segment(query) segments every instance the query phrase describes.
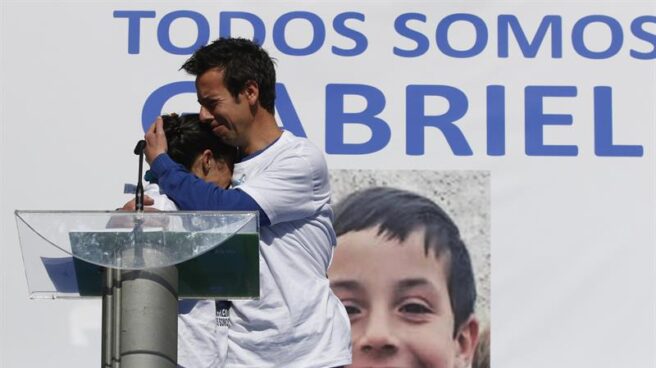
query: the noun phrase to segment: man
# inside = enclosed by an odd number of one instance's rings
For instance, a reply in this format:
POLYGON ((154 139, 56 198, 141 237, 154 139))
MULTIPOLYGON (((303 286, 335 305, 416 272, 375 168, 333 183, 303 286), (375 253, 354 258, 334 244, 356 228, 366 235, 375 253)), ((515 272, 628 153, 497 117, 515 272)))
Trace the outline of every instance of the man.
POLYGON ((349 364, 351 360, 349 322, 343 306, 331 291, 326 275, 335 242, 327 167, 322 153, 311 143, 279 128, 274 118, 275 72, 272 60, 265 51, 253 42, 243 39, 219 39, 195 52, 182 68, 195 76, 201 120, 211 126, 215 135, 240 150, 241 161, 235 164, 233 175, 233 189, 226 190, 198 179, 168 157, 166 140, 161 119, 157 119, 146 134, 146 158, 163 191, 183 210, 257 210, 260 215, 260 255, 261 299, 249 301, 234 301, 231 311, 226 367, 333 367, 349 364))

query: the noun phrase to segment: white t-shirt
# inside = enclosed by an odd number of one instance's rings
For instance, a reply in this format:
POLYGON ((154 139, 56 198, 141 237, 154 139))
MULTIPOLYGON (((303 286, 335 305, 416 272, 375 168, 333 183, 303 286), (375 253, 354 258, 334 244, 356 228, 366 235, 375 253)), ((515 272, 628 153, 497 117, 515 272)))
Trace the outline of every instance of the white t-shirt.
MULTIPOLYGON (((218 323, 215 300, 180 300, 178 307, 178 366, 186 368, 198 368, 221 367, 226 358, 228 338, 228 328, 226 324, 218 323)), ((179 209, 165 194, 161 193, 158 185, 150 183, 144 187, 144 194, 154 199, 154 208, 163 211, 175 211, 179 209)))
POLYGON ((231 311, 226 367, 237 368, 256 367, 321 368, 351 364, 351 340, 350 323, 344 307, 330 289, 326 273, 331 260, 336 239, 332 224, 333 213, 330 204, 330 189, 327 168, 323 154, 307 139, 299 138, 285 131, 279 139, 259 154, 235 165, 232 186, 249 194, 260 206, 271 220, 271 225, 260 227, 260 300, 234 301, 231 311))

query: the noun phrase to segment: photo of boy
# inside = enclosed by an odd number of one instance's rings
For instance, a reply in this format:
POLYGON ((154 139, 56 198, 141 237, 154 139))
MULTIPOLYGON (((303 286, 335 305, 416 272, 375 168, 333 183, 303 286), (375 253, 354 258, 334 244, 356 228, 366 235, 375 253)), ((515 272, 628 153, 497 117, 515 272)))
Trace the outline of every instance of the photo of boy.
POLYGON ((344 305, 351 320, 354 367, 375 366, 452 368, 464 368, 470 365, 478 342, 479 324, 474 312, 477 293, 471 260, 458 228, 446 212, 430 199, 408 191, 385 187, 373 187, 354 192, 336 205, 334 225, 338 243, 328 274, 333 291, 344 305))

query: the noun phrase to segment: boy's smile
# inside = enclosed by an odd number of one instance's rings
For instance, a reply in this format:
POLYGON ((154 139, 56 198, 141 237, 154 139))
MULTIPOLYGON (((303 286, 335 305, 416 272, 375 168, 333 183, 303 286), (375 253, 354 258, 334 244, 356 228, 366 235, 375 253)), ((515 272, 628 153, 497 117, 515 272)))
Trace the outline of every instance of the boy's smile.
POLYGON ((351 320, 353 344, 353 367, 421 367, 448 368, 464 366, 465 362, 460 333, 454 338, 454 317, 449 296, 447 281, 448 253, 436 257, 432 250, 425 254, 423 230, 411 232, 403 243, 396 239, 388 239, 385 233, 378 235, 378 227, 373 227, 365 230, 349 232, 339 237, 332 264, 328 271, 332 289, 345 306, 351 320))

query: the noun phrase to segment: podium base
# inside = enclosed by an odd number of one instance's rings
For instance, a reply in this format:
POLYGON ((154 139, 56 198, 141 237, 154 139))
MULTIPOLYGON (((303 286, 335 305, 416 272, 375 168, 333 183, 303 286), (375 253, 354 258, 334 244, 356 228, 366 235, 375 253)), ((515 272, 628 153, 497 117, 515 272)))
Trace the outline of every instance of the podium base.
POLYGON ((108 293, 103 298, 103 347, 102 368, 177 368, 177 354, 178 272, 175 266, 152 269, 123 271, 108 269, 105 277, 113 282, 110 288, 105 288, 108 293), (106 310, 111 305, 111 310, 106 310))

